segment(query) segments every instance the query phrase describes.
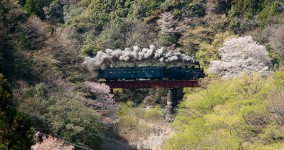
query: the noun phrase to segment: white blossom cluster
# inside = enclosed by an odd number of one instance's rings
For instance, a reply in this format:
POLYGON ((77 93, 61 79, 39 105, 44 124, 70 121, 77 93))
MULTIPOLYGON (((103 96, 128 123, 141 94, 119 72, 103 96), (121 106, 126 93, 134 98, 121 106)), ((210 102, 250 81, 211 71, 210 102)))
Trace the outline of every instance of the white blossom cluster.
POLYGON ((178 22, 175 20, 174 19, 174 15, 169 12, 165 12, 159 15, 160 19, 157 20, 157 22, 159 26, 160 27, 162 32, 168 33, 172 33, 176 32, 175 28, 175 24, 178 22))
POLYGON ((85 61, 84 61, 83 65, 97 68, 101 67, 102 68, 107 64, 118 61, 132 62, 148 60, 148 61, 157 60, 161 62, 186 61, 184 62, 194 62, 194 57, 185 55, 180 53, 181 52, 169 51, 165 52, 165 48, 161 48, 157 49, 154 45, 150 45, 150 48, 144 48, 140 49, 137 45, 132 48, 134 49, 126 48, 124 50, 118 49, 114 50, 110 49, 106 49, 105 51, 98 51, 96 56, 93 58, 89 57, 85 57, 85 61))
POLYGON ((86 86, 91 92, 96 93, 97 97, 98 95, 100 99, 104 99, 105 100, 109 99, 112 100, 113 95, 110 93, 111 91, 109 86, 103 83, 101 84, 102 83, 90 82, 86 81, 85 84, 86 86))
POLYGON ((210 64, 208 71, 209 72, 218 74, 225 78, 237 77, 238 76, 242 73, 250 74, 254 72, 260 73, 260 74, 264 76, 268 75, 269 71, 270 58, 267 51, 265 47, 256 43, 252 38, 251 36, 244 36, 246 37, 233 38, 225 41, 219 51, 221 58, 221 60, 212 61, 210 64))

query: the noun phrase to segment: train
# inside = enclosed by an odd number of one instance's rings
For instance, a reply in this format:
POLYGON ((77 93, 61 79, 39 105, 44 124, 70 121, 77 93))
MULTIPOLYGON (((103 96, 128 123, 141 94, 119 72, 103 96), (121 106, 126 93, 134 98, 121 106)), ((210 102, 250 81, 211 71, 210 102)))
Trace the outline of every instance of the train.
POLYGON ((98 70, 99 73, 97 78, 99 79, 103 79, 107 81, 129 80, 194 80, 205 77, 205 74, 203 69, 199 67, 192 66, 190 67, 128 67, 114 68, 110 68, 102 69, 98 70))

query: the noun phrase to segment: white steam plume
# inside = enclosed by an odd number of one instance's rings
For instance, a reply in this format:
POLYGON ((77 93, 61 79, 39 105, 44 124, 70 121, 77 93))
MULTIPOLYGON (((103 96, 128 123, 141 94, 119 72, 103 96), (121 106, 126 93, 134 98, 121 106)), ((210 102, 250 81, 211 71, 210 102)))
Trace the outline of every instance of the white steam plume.
POLYGON ((145 48, 141 49, 137 46, 132 47, 134 49, 126 48, 124 50, 118 49, 114 50, 110 49, 106 49, 105 51, 98 51, 96 56, 93 58, 89 57, 85 57, 84 65, 90 67, 100 68, 104 68, 106 65, 116 61, 135 62, 149 60, 149 61, 156 60, 162 62, 171 62, 176 61, 191 62, 195 62, 194 57, 185 55, 178 52, 171 51, 165 52, 165 48, 163 47, 156 49, 155 45, 150 45, 150 48, 145 48))

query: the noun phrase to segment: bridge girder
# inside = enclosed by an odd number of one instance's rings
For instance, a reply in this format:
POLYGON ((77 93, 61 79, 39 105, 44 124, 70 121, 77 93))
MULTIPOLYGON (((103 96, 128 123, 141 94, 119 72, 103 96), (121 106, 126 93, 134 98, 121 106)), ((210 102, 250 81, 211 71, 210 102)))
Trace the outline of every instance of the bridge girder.
POLYGON ((107 84, 111 88, 124 88, 129 89, 148 88, 171 88, 169 89, 175 88, 194 87, 200 87, 199 82, 196 80, 142 80, 136 81, 138 80, 135 80, 131 81, 104 81, 103 83, 107 84))

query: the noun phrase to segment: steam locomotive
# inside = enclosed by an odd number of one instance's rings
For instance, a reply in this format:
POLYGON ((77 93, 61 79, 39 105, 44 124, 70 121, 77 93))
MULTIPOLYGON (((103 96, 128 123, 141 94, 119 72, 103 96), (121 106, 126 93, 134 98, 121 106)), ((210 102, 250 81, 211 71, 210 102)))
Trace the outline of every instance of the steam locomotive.
POLYGON ((133 67, 113 68, 108 68, 103 70, 99 70, 99 71, 98 79, 104 79, 108 81, 127 80, 147 80, 145 79, 152 80, 156 80, 154 79, 161 80, 194 80, 199 78, 203 78, 205 77, 204 70, 199 67, 197 68, 194 66, 190 67, 133 67))

